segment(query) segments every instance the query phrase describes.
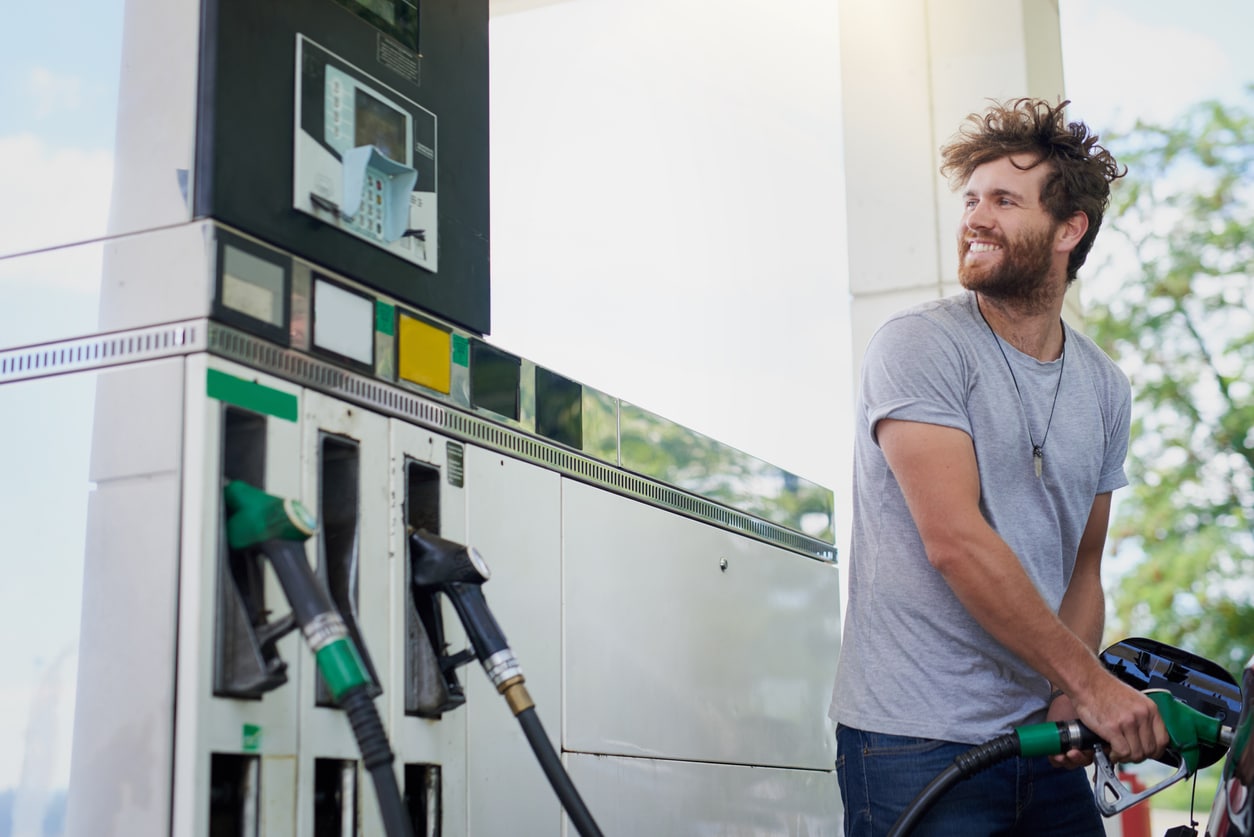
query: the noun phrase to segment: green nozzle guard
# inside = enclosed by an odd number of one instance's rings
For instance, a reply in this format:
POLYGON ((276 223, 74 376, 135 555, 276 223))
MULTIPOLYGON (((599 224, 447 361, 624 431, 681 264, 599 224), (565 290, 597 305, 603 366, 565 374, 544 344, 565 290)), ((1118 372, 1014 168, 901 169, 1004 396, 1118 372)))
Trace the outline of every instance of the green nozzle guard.
POLYGON ((1022 726, 1014 729, 1020 744, 1020 755, 1026 757, 1044 756, 1061 754, 1065 749, 1058 724, 1053 722, 1045 722, 1036 724, 1022 726))
POLYGON ((231 549, 242 549, 273 539, 304 541, 316 531, 316 520, 298 500, 284 499, 271 495, 243 481, 236 480, 229 483, 224 490, 224 498, 229 515, 227 521, 227 538, 231 549))

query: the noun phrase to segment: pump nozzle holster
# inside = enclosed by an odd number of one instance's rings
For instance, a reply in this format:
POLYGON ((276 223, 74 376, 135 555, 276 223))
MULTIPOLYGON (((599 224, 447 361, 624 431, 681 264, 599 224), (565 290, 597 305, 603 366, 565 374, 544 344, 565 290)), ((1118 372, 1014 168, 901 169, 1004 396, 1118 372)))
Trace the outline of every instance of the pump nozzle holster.
POLYGON ((421 529, 410 534, 411 586, 416 596, 442 593, 448 597, 458 614, 475 653, 496 688, 509 699, 511 704, 530 705, 529 698, 514 698, 510 688, 521 685, 522 673, 503 633, 491 612, 481 587, 490 577, 490 571, 477 550, 439 537, 421 529))

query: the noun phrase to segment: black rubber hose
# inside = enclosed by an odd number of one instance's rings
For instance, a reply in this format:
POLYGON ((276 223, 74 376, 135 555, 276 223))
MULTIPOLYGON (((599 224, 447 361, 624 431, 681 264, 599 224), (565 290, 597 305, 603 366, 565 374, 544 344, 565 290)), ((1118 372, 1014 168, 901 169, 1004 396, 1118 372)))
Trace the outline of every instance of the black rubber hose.
POLYGON ((911 833, 913 829, 928 812, 939 798, 957 783, 997 763, 1016 756, 1020 754, 1020 741, 1016 733, 1009 733, 983 745, 978 746, 957 755, 952 764, 935 777, 912 801, 902 813, 889 832, 888 837, 903 837, 911 833))
POLYGON ((544 772, 575 828, 582 837, 602 837, 602 833, 565 770, 545 732, 534 706, 525 709, 516 716, 544 772))
POLYGON ((900 816, 889 832, 888 837, 902 837, 911 833, 916 825, 930 810, 935 801, 961 780, 967 778, 956 764, 951 764, 935 777, 915 798, 900 816))
POLYGON ((389 837, 413 837, 412 824, 392 767, 394 757, 380 718, 367 686, 357 686, 348 691, 340 698, 340 704, 347 715, 358 743, 364 765, 370 774, 374 785, 385 833, 389 837))

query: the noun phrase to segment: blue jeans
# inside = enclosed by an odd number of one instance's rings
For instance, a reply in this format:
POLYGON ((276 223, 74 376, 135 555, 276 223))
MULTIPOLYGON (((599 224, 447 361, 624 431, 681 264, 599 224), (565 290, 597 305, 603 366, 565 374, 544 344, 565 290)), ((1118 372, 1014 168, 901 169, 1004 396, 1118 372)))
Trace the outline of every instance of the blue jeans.
MULTIPOLYGON (((1008 759, 957 783, 938 799, 912 832, 915 837, 1044 837, 1101 837, 1105 833, 1085 771, 1054 768, 1046 758, 1008 759)), ((919 792, 952 763, 955 756, 970 749, 971 745, 869 732, 838 725, 836 771, 844 806, 844 837, 883 837, 919 792)))

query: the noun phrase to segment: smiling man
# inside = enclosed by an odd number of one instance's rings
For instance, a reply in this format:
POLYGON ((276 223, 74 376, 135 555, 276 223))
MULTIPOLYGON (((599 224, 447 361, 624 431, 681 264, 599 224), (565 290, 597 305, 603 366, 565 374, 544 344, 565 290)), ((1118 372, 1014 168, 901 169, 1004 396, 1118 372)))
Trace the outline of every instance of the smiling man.
MULTIPOLYGON (((1079 718, 1109 742, 1115 761, 1139 761, 1162 752, 1168 737, 1152 701, 1104 672, 1095 655, 1105 621, 1100 572, 1112 491, 1124 485, 1131 395, 1126 376, 1088 339, 1060 319, 1065 292, 1090 250, 1120 168, 1083 123, 1066 123, 1062 105, 1021 98, 972 115, 942 151, 942 172, 961 193, 964 208, 957 234, 961 293, 892 316, 871 339, 863 362, 856 425, 849 603, 830 715, 837 722, 838 770, 847 837, 885 834, 915 795, 959 753, 1030 722, 1079 718)), ((1083 770, 1092 755, 1075 751, 1049 759, 1013 759, 974 776, 943 797, 915 830, 915 835, 1103 835, 1103 829, 1083 770)))

